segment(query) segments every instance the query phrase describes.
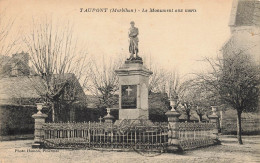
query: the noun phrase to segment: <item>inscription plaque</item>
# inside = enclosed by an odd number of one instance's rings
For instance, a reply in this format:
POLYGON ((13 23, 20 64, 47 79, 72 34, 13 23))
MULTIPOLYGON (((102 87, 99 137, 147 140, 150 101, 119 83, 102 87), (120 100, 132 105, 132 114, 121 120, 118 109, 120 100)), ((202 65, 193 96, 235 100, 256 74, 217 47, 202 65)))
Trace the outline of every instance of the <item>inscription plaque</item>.
POLYGON ((137 85, 122 85, 121 92, 122 93, 121 100, 121 108, 124 109, 136 109, 137 105, 137 85))

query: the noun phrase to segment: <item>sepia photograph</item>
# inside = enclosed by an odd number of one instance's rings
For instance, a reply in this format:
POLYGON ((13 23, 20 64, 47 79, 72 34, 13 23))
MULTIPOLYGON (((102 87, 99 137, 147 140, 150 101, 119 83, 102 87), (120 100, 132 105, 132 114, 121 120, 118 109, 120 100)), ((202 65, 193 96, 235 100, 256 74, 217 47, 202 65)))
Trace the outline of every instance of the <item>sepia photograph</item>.
POLYGON ((255 163, 260 162, 260 0, 138 0, 0 0, 0 163, 97 163, 101 162, 114 163, 167 162, 186 163, 255 163))

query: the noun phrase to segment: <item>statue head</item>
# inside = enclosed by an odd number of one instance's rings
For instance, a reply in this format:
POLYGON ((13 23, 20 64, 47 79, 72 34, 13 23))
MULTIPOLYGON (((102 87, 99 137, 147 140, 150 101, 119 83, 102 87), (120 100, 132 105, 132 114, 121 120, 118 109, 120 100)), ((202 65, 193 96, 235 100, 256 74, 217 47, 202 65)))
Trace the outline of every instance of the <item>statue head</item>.
POLYGON ((133 27, 135 26, 135 22, 133 21, 130 22, 132 28, 133 27))

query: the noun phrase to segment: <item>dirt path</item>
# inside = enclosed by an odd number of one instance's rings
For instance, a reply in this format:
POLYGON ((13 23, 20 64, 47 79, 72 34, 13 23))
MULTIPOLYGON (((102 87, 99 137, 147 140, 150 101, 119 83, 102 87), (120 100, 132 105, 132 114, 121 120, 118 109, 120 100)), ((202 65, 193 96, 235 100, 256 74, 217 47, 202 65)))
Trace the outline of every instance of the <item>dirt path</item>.
POLYGON ((243 137, 244 145, 239 145, 236 143, 236 139, 233 135, 233 137, 221 137, 222 145, 215 146, 188 151, 181 155, 167 153, 152 157, 144 156, 134 152, 119 152, 107 151, 85 150, 61 150, 45 151, 41 150, 32 152, 31 146, 32 140, 28 140, 8 141, 0 142, 0 163, 19 162, 34 162, 38 163, 55 162, 121 162, 139 162, 137 163, 146 162, 200 162, 198 163, 207 162, 211 163, 216 162, 229 162, 227 163, 236 162, 260 162, 260 136, 249 136, 243 137))

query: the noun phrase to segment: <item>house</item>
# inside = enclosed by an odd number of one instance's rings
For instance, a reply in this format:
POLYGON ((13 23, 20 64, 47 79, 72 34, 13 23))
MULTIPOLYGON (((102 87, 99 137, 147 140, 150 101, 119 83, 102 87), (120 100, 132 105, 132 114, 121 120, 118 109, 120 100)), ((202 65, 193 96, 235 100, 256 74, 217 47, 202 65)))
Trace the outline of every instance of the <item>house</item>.
MULTIPOLYGON (((241 50, 248 54, 252 58, 253 62, 259 65, 260 63, 260 43, 259 45, 260 39, 260 0, 233 0, 233 2, 230 17, 229 28, 230 26, 231 35, 227 42, 223 45, 222 50, 224 59, 229 53, 226 51, 231 45, 234 50, 241 50)), ((220 112, 220 123, 222 130, 222 134, 227 134, 236 133, 237 129, 237 119, 236 121, 237 114, 235 110, 229 109, 222 109, 220 112)), ((259 112, 259 105, 258 108, 258 112, 250 113, 242 113, 242 127, 243 133, 260 133, 260 128, 258 127, 260 123, 259 112)), ((259 101, 260 104, 260 98, 259 101)))
MULTIPOLYGON (((36 103, 41 102, 49 102, 44 96, 46 89, 45 82, 42 77, 35 74, 29 65, 29 55, 23 52, 12 55, 12 57, 2 56, 1 66, 0 71, 1 72, 0 85, 0 135, 13 134, 20 134, 33 133, 34 125, 34 121, 32 115, 37 112, 36 103)), ((85 107, 85 94, 77 79, 74 74, 69 73, 65 74, 54 74, 53 77, 56 81, 66 81, 66 85, 62 93, 59 97, 58 101, 55 105, 55 116, 58 121, 75 121, 76 117, 75 116, 76 112, 81 109, 79 108, 85 107)), ((49 115, 46 121, 51 121, 52 115, 51 107, 47 105, 44 109, 43 112, 49 115)))
POLYGON ((227 42, 224 44, 222 48, 223 54, 228 55, 228 53, 225 53, 225 48, 226 50, 228 46, 233 46, 233 48, 237 48, 241 50, 243 50, 250 55, 255 62, 255 63, 260 64, 260 43, 259 45, 260 39, 260 34, 259 36, 260 30, 260 1, 256 0, 234 0, 233 3, 231 11, 229 26, 230 27, 231 35, 227 42))
POLYGON ((32 71, 32 70, 29 66, 29 54, 27 53, 22 52, 20 53, 13 54, 10 58, 10 56, 6 56, 0 55, 0 76, 1 78, 6 77, 14 76, 29 75, 32 71))

